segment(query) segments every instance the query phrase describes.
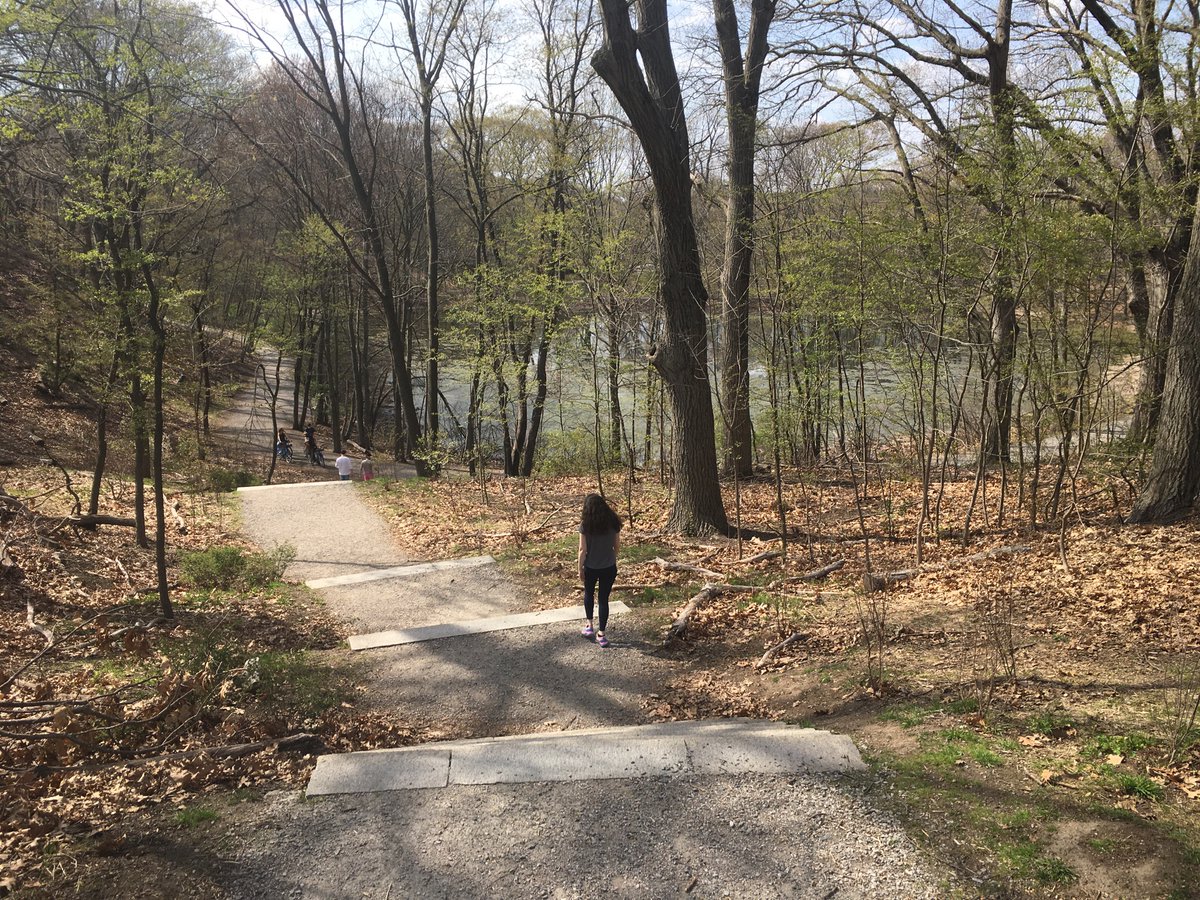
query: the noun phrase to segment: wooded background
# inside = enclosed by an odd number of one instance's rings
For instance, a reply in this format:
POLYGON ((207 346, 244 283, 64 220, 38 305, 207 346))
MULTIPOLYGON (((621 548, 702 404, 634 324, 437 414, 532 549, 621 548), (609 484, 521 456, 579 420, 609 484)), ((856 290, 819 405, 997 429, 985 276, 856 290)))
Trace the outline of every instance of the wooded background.
MULTIPOLYGON (((325 424, 338 451, 347 439, 434 473, 452 464, 515 475, 612 467, 654 472, 675 486, 670 528, 687 533, 728 530, 717 474, 745 478, 795 465, 840 464, 867 485, 885 465, 916 475, 925 487, 920 532, 939 528, 939 488, 964 465, 1000 480, 999 516, 1038 525, 1067 517, 1082 470, 1111 475, 1115 501, 1134 521, 1165 521, 1190 508, 1200 482, 1200 270, 1196 266, 1198 10, 1164 4, 872 2, 707 4, 565 0, 389 0, 366 4, 279 0, 264 13, 150 0, 2 2, 0 6, 0 195, 4 302, 19 306, 44 391, 82 394, 96 422, 89 513, 94 514, 110 445, 132 453, 139 491, 148 478, 161 532, 163 454, 204 454, 214 402, 213 343, 234 341, 269 381, 277 359, 297 389, 280 425, 325 424), (194 434, 166 433, 162 409, 173 401, 191 405, 194 434)), ((137 529, 148 543, 140 492, 137 529)))

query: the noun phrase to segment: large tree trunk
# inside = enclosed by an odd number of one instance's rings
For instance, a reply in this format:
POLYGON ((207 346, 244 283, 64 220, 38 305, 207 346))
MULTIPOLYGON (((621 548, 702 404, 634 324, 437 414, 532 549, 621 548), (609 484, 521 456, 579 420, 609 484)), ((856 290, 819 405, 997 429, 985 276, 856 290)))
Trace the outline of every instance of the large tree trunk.
POLYGON ((110 397, 118 380, 121 351, 119 343, 114 349, 106 383, 97 402, 97 453, 89 495, 88 514, 93 516, 98 514, 98 508, 103 476, 106 465, 108 446, 107 434, 110 397))
POLYGON ((1130 516, 1132 522, 1167 522, 1189 511, 1194 503, 1200 490, 1200 229, 1193 223, 1189 254, 1181 282, 1174 296, 1174 314, 1166 366, 1161 409, 1149 476, 1130 516))
POLYGON ((754 241, 755 198, 754 185, 755 142, 758 118, 760 74, 767 47, 767 33, 775 10, 775 0, 754 0, 745 58, 740 50, 738 22, 733 0, 713 0, 714 16, 722 58, 729 150, 729 193, 726 212, 725 257, 721 275, 722 319, 721 369, 723 422, 725 430, 724 472, 744 477, 752 474, 752 425, 749 394, 749 298, 754 241))
POLYGON ((1166 374, 1167 356, 1172 318, 1172 302, 1173 286, 1170 269, 1156 255, 1131 260, 1128 278, 1130 296, 1128 307, 1138 333, 1143 360, 1140 370, 1137 399, 1130 431, 1132 437, 1140 442, 1152 439, 1159 422, 1159 416, 1166 374))
POLYGON ((432 87, 428 86, 422 101, 422 147, 423 151, 427 257, 427 347, 428 353, 425 396, 426 414, 426 436, 431 453, 437 446, 439 435, 438 393, 439 365, 439 253, 436 196, 434 176, 432 122, 432 87))
MULTIPOLYGON (((167 337, 162 317, 161 300, 156 283, 148 266, 143 265, 144 276, 150 300, 148 311, 148 322, 152 332, 154 425, 153 430, 152 461, 152 476, 156 522, 155 554, 157 590, 161 610, 164 618, 173 619, 173 609, 170 594, 166 554, 166 521, 163 461, 163 447, 165 426, 164 417, 164 366, 167 337)), ((141 241, 139 236, 138 245, 141 250, 141 241)))
POLYGON ((1014 392, 1013 383, 1016 362, 1018 330, 1016 312, 1016 300, 1010 278, 1001 276, 999 285, 995 288, 990 313, 990 343, 986 383, 991 417, 984 436, 984 452, 990 460, 1007 461, 1010 455, 1014 392))
POLYGON ((659 293, 664 313, 664 325, 659 345, 651 351, 651 361, 666 383, 673 413, 672 457, 675 471, 675 496, 667 527, 671 531, 694 534, 728 530, 718 479, 711 391, 707 368, 707 292, 703 281, 691 199, 690 150, 683 101, 670 43, 666 0, 636 0, 638 30, 635 36, 625 0, 601 0, 605 40, 591 63, 619 101, 645 153, 655 188, 654 218, 659 262, 659 293), (638 64, 639 55, 645 68, 644 74, 638 64))

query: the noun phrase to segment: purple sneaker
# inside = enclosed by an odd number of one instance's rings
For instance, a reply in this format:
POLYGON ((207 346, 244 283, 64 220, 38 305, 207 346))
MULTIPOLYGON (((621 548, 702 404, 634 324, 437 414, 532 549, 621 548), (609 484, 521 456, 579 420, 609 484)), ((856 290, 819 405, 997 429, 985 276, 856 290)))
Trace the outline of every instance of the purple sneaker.
POLYGON ((589 623, 582 628, 580 634, 584 637, 589 639, 593 637, 595 633, 592 625, 589 623))
POLYGON ((606 648, 611 644, 605 635, 601 633, 597 636, 596 641, 597 645, 602 648, 606 648))

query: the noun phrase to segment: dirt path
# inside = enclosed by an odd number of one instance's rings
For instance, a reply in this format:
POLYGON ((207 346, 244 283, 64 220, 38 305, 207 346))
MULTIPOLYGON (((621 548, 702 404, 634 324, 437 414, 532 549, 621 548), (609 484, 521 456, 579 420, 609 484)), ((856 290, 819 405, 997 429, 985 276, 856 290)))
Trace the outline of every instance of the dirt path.
MULTIPOLYGON (((564 784, 489 785, 352 796, 305 802, 299 792, 277 792, 261 804, 241 805, 225 820, 210 862, 197 866, 197 883, 212 896, 243 897, 746 897, 940 897, 950 883, 946 874, 923 858, 900 829, 880 815, 865 797, 872 784, 788 775, 655 778, 564 784)), ((413 722, 443 723, 454 736, 483 736, 648 722, 642 705, 674 673, 676 664, 658 654, 635 613, 609 624, 614 646, 606 651, 580 637, 574 621, 386 648, 353 655, 368 685, 361 704, 413 722)), ((262 547, 290 541, 298 550, 287 577, 305 580, 377 570, 409 562, 388 535, 386 524, 356 496, 354 483, 252 489, 242 492, 244 529, 262 547)), ((365 631, 449 622, 534 608, 492 564, 318 590, 332 612, 365 631)))

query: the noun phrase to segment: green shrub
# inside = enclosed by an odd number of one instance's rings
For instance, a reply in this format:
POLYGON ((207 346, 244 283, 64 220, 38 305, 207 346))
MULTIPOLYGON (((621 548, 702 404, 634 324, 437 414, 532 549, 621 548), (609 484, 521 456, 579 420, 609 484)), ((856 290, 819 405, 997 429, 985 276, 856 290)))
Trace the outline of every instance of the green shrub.
POLYGON ((261 479, 253 473, 243 470, 236 471, 218 467, 213 467, 208 470, 208 485, 210 490, 219 493, 232 492, 241 487, 250 486, 261 483, 261 479))
POLYGON ((187 581, 194 586, 201 588, 230 590, 236 587, 261 587, 280 579, 283 572, 295 556, 295 549, 289 545, 282 545, 264 553, 255 553, 236 546, 223 546, 186 554, 180 559, 180 568, 187 581))
MULTIPOLYGON (((585 428, 580 427, 565 431, 543 432, 537 454, 536 469, 539 474, 551 476, 576 475, 595 471, 597 447, 595 437, 585 428)), ((609 466, 609 461, 602 458, 602 463, 605 467, 609 466)), ((601 448, 601 452, 606 453, 607 449, 601 448)))
POLYGON ((180 561, 180 568, 186 580, 196 587, 229 589, 233 587, 239 580, 245 565, 242 547, 224 546, 185 554, 180 561))
POLYGON ((295 558, 296 550, 291 544, 280 545, 265 553, 244 553, 244 564, 241 580, 244 586, 264 586, 280 580, 287 567, 295 558))

